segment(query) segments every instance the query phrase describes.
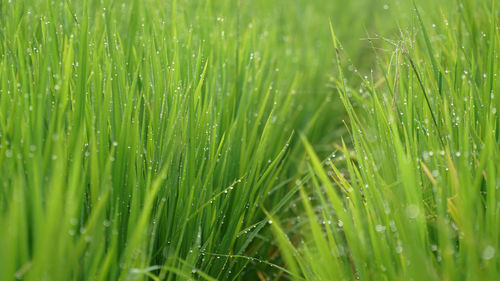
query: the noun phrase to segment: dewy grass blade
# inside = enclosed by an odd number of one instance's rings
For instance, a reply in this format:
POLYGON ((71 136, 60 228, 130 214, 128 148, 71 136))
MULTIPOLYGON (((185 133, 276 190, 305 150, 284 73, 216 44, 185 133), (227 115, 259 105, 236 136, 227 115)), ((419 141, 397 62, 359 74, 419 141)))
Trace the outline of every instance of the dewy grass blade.
POLYGON ((80 1, 0 0, 0 280, 339 280, 499 280, 499 158, 498 119, 499 63, 498 0, 399 1, 395 0, 198 1, 124 0, 80 1))

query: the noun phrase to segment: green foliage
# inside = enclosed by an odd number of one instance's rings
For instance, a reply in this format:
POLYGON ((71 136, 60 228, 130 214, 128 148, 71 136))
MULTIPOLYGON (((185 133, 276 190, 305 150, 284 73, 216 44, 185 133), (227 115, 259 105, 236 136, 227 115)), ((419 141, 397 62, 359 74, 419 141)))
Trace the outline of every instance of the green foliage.
POLYGON ((0 280, 343 280, 460 280, 497 280, 499 275, 499 188, 498 79, 498 2, 486 0, 442 1, 437 10, 434 1, 406 1, 240 0, 175 1, 145 0, 18 0, 0 0, 0 280), (338 156, 319 160, 335 151, 338 156))
MULTIPOLYGON (((360 87, 344 82, 350 73, 344 69, 346 55, 332 29, 333 45, 338 55, 337 88, 350 120, 349 129, 352 148, 342 143, 335 155, 321 162, 307 140, 303 140, 309 156, 312 179, 301 187, 302 202, 307 215, 307 223, 301 231, 307 234, 300 245, 293 246, 279 240, 282 251, 294 257, 288 263, 296 275, 311 280, 498 280, 500 264, 500 195, 498 191, 500 170, 500 142, 498 113, 500 84, 498 80, 500 34, 498 28, 498 1, 460 1, 458 7, 442 13, 435 24, 423 15, 430 8, 416 5, 411 20, 413 24, 402 30, 398 40, 375 37, 372 41, 379 69, 368 76, 360 76, 360 87)), ((276 236, 281 236, 281 230, 275 230, 276 236)))
MULTIPOLYGON (((273 213, 284 206, 287 191, 284 184, 297 170, 291 155, 301 151, 292 137, 295 130, 305 131, 314 113, 319 123, 326 119, 320 106, 332 93, 326 90, 325 59, 313 56, 312 40, 306 35, 289 39, 296 21, 286 20, 279 5, 231 1, 171 1, 2 1, 0 21, 0 175, 1 179, 0 216, 0 279, 47 280, 137 280, 173 278, 237 279, 256 262, 238 256, 265 258, 270 242, 259 234, 267 231, 263 205, 273 213), (301 68, 312 62, 315 68, 301 68), (269 19, 259 20, 263 13, 269 19)), ((304 16, 310 27, 325 24, 311 15, 319 7, 311 7, 304 16)), ((322 53, 328 58, 327 41, 322 53)), ((319 134, 311 132, 310 137, 320 139, 319 134)))

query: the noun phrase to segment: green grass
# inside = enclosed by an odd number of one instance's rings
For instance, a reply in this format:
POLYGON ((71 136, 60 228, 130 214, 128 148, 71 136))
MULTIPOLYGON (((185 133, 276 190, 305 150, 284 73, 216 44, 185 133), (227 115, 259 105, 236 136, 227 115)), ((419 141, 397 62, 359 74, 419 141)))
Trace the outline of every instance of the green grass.
POLYGON ((433 1, 354 1, 295 0, 291 1, 86 0, 82 1, 0 0, 0 280, 355 280, 497 280, 500 275, 499 201, 500 137, 498 132, 499 6, 495 1, 449 0, 436 5, 433 1))
POLYGON ((462 2, 463 6, 444 12, 434 24, 423 16, 425 10, 416 6, 408 29, 403 29, 397 38, 374 37, 371 43, 375 48, 378 70, 368 76, 360 76, 361 86, 355 88, 343 80, 349 75, 343 65, 350 65, 332 28, 333 45, 338 54, 337 89, 349 116, 349 137, 353 142, 351 148, 340 142, 336 155, 320 160, 307 140, 302 138, 311 160, 309 166, 312 179, 301 187, 300 192, 307 222, 299 231, 306 234, 298 245, 292 245, 286 237, 287 226, 281 225, 273 228, 284 254, 285 260, 294 274, 309 280, 496 280, 500 277, 500 234, 499 230, 500 210, 499 176, 500 172, 500 139, 497 109, 500 104, 498 93, 500 86, 498 79, 500 34, 498 28, 498 2, 462 2))

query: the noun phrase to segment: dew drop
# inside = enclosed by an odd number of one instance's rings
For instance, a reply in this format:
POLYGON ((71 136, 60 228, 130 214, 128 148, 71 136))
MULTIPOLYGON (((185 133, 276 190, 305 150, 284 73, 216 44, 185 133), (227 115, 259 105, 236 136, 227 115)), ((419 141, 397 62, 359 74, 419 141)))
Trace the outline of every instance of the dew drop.
POLYGON ((382 225, 376 225, 375 228, 377 232, 384 232, 386 229, 386 227, 382 225))
POLYGON ((495 249, 490 245, 489 245, 483 250, 482 254, 482 258, 485 260, 488 260, 493 258, 495 255, 495 249))
POLYGON ((406 209, 407 216, 412 219, 417 217, 419 213, 419 207, 417 205, 411 204, 407 206, 406 209))

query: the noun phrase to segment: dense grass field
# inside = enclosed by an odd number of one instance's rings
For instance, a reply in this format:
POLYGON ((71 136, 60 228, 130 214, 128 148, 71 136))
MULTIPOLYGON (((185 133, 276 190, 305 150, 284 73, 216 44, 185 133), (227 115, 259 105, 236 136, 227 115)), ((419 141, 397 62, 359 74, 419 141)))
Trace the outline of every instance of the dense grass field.
POLYGON ((493 0, 329 0, 205 0, 81 0, 0 0, 0 280, 467 280, 500 280, 500 122, 497 111, 500 107, 500 2, 493 0))

